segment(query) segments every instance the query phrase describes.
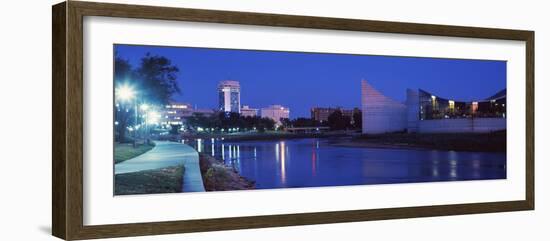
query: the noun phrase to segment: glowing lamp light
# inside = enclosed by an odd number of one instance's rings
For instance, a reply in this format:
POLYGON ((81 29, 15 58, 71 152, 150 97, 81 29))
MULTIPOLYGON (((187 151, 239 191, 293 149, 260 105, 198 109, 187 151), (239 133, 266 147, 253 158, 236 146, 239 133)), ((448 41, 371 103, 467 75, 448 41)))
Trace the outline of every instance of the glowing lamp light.
POLYGON ((133 99, 135 95, 134 89, 126 85, 124 85, 116 89, 116 97, 121 100, 126 101, 133 99))
POLYGON ((148 123, 152 124, 156 124, 158 123, 161 116, 160 114, 155 111, 149 111, 147 114, 147 119, 148 123))
POLYGON ((146 104, 142 104, 141 103, 140 108, 142 111, 147 111, 149 108, 150 107, 146 104))

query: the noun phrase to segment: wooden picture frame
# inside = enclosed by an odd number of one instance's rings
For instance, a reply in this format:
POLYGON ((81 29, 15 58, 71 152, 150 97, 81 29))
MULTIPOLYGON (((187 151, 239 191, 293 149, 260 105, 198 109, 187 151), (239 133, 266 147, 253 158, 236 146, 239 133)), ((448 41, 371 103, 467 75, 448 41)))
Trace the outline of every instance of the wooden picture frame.
POLYGON ((54 236, 68 240, 194 232, 316 224, 438 216, 529 210, 534 210, 534 31, 529 31, 393 22, 253 13, 175 8, 87 2, 67 1, 53 6, 52 24, 53 28, 52 55, 53 62, 52 71, 52 100, 53 106, 52 119, 52 232, 54 236), (526 113, 525 200, 519 200, 483 203, 408 207, 327 212, 207 219, 144 223, 85 226, 83 222, 83 63, 83 16, 102 16, 122 18, 132 18, 270 26, 391 33, 524 41, 526 45, 525 53, 526 67, 526 113))

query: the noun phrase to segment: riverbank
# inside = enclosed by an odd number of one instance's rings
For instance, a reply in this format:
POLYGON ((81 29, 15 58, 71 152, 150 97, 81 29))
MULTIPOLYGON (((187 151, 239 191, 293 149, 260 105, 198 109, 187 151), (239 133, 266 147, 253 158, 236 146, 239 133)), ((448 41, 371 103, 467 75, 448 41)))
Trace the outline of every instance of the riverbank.
POLYGON ((354 147, 383 148, 427 149, 480 152, 506 152, 506 131, 498 131, 500 132, 482 133, 439 133, 435 134, 413 133, 392 133, 372 135, 362 135, 349 139, 334 142, 330 144, 337 146, 354 147))
POLYGON ((177 193, 182 192, 183 182, 183 175, 185 171, 183 165, 169 167, 163 168, 129 173, 117 174, 115 176, 115 195, 145 194, 164 193, 177 193))
POLYGON ((204 186, 206 191, 217 191, 240 190, 244 190, 255 189, 255 182, 247 179, 241 176, 232 168, 225 165, 213 157, 205 154, 199 154, 199 158, 200 168, 203 180, 204 186))
POLYGON ((202 134, 182 135, 181 138, 186 139, 199 139, 223 138, 224 140, 237 141, 250 141, 273 140, 296 139, 305 138, 334 138, 338 137, 355 136, 359 134, 355 131, 335 131, 329 132, 307 133, 294 133, 282 131, 274 131, 272 132, 260 132, 238 133, 218 134, 204 133, 202 134))

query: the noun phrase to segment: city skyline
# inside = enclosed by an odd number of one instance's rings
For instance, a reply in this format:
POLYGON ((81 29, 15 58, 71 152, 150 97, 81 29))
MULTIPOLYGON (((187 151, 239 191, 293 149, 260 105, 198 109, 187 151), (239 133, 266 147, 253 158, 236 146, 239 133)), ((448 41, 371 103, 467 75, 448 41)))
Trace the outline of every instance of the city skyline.
POLYGON ((360 81, 365 79, 392 98, 398 101, 404 101, 403 91, 407 88, 422 88, 437 94, 465 101, 486 98, 506 87, 506 61, 466 60, 361 55, 239 50, 178 47, 115 45, 115 50, 118 56, 129 61, 134 67, 138 65, 140 60, 147 52, 169 58, 180 70, 178 81, 183 93, 173 97, 174 101, 190 103, 199 108, 218 109, 217 84, 223 80, 235 80, 240 82, 241 88, 240 106, 247 105, 256 109, 276 104, 291 108, 291 118, 305 117, 309 119, 311 107, 340 107, 349 109, 360 107, 361 88, 360 81))

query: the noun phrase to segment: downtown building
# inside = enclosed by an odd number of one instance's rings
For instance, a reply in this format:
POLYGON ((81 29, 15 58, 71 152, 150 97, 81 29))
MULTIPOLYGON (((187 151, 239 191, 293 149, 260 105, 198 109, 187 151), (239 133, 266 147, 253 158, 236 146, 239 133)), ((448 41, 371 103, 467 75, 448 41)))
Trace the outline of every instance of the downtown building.
POLYGON ((289 116, 290 111, 288 107, 284 107, 280 105, 270 105, 270 106, 263 108, 261 108, 261 117, 264 118, 269 118, 275 121, 276 126, 280 126, 282 124, 281 119, 288 119, 290 115, 289 116))
POLYGON ((258 116, 259 110, 260 109, 255 108, 251 108, 247 105, 243 105, 241 109, 240 110, 240 115, 244 117, 253 117, 258 116))
POLYGON ((375 134, 402 131, 424 133, 453 133, 476 132, 480 133, 493 131, 506 130, 506 90, 501 91, 485 99, 474 101, 459 101, 434 95, 422 89, 415 90, 407 89, 405 103, 398 102, 382 94, 363 79, 361 83, 362 127, 362 132, 366 134, 375 134))
POLYGON ((224 81, 220 81, 218 85, 219 107, 219 111, 224 112, 230 112, 241 113, 240 98, 240 84, 238 81, 230 80, 226 80, 224 81))
POLYGON ((193 108, 191 104, 187 103, 180 103, 174 102, 164 106, 164 108, 161 113, 161 124, 166 125, 181 125, 185 124, 186 120, 185 119, 195 114, 201 114, 205 116, 210 116, 214 114, 214 110, 208 109, 201 109, 193 108))

